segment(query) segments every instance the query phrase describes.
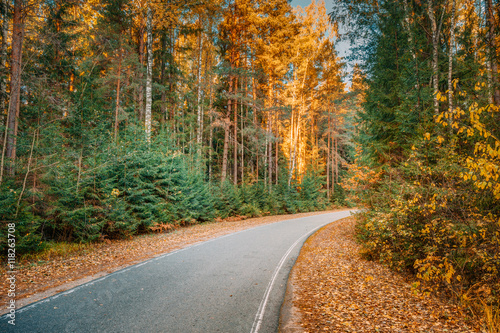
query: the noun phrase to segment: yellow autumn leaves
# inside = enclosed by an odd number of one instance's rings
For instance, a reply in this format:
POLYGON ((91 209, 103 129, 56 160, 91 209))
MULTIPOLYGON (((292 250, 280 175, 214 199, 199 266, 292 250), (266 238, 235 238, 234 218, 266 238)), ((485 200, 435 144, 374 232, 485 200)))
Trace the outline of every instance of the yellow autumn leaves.
MULTIPOLYGON (((451 125, 452 128, 457 130, 457 134, 466 133, 467 137, 474 141, 474 152, 469 156, 465 156, 463 166, 469 171, 461 173, 463 181, 472 181, 474 186, 479 190, 491 190, 495 199, 500 199, 500 141, 492 132, 489 128, 491 125, 491 119, 498 118, 499 107, 491 104, 482 107, 476 102, 472 102, 466 112, 460 108, 456 108, 451 112, 443 112, 436 117, 435 121, 445 127, 451 125), (449 121, 453 118, 453 122, 449 121)), ((475 84, 475 91, 480 90, 486 86, 485 82, 475 84)), ((441 101, 445 101, 446 97, 438 91, 437 99, 441 101)), ((423 137, 427 140, 431 139, 430 133, 425 133, 423 137)), ((443 136, 438 136, 437 140, 440 144, 444 142, 443 136)), ((456 81, 454 81, 454 87, 456 88, 456 81)))
POLYGON ((440 94, 442 93, 438 91, 437 94, 436 98, 438 99, 436 100, 443 102, 447 101, 447 97, 443 94, 440 94))

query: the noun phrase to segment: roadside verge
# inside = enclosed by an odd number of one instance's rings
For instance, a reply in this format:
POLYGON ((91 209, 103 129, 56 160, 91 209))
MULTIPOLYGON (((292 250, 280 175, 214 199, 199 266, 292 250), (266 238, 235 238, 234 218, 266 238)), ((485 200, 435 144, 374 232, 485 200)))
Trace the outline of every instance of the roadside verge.
POLYGON ((290 275, 280 318, 280 333, 316 332, 451 332, 460 333, 481 332, 471 323, 467 322, 464 314, 454 305, 436 297, 421 294, 402 276, 377 263, 364 260, 359 254, 359 246, 354 239, 355 217, 349 217, 326 226, 310 237, 304 245, 290 275))

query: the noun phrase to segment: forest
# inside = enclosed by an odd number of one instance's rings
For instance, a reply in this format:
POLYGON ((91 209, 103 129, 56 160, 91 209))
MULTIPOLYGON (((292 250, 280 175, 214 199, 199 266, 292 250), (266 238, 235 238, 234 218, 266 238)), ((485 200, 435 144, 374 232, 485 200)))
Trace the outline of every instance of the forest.
MULTIPOLYGON (((305 9, 295 9, 285 0, 245 1, 133 1, 129 0, 61 1, 16 1, 2 1, 3 24, 1 54, 2 152, 0 182, 0 219, 5 223, 16 221, 16 249, 19 254, 39 251, 56 241, 85 242, 122 238, 155 230, 168 229, 169 225, 185 225, 238 215, 247 217, 318 210, 344 198, 340 185, 342 167, 353 153, 348 143, 350 130, 344 117, 348 112, 349 99, 344 91, 342 64, 334 48, 337 27, 330 22, 323 3, 313 3, 305 9)), ((2 249, 7 245, 6 234, 2 228, 2 249)))
POLYGON ((458 301, 492 332, 500 332, 500 89, 498 63, 500 56, 500 3, 496 0, 331 0, 331 12, 322 1, 295 8, 286 0, 37 0, 1 0, 0 92, 2 153, 0 169, 0 248, 7 250, 7 225, 15 223, 17 253, 34 253, 59 242, 96 242, 213 220, 234 216, 257 216, 311 211, 343 206, 359 207, 357 234, 366 258, 381 262, 398 271, 414 274, 416 292, 440 292, 458 301), (350 59, 339 58, 336 43, 340 40, 351 41, 350 59), (356 64, 349 74, 346 60, 356 64))

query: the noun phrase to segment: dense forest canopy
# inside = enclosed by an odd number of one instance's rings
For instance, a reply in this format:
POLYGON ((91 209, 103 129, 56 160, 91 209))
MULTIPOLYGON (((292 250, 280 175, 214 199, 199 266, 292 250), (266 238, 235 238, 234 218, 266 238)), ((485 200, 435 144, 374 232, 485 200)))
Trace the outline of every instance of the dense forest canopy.
POLYGON ((156 229, 165 224, 185 224, 238 214, 248 216, 320 209, 344 197, 339 185, 343 170, 353 154, 348 124, 344 121, 350 99, 346 97, 341 61, 335 52, 336 29, 330 21, 323 2, 313 2, 305 8, 293 8, 287 0, 235 1, 206 0, 198 1, 92 0, 52 1, 6 0, 1 3, 2 23, 1 63, 2 149, 0 182, 1 222, 17 221, 18 252, 37 251, 50 241, 86 241, 127 236, 156 229))

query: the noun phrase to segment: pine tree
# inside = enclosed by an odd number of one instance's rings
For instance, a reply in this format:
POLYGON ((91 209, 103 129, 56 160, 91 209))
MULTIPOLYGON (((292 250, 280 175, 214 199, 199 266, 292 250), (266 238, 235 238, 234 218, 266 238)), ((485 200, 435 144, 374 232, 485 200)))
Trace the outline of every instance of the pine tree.
MULTIPOLYGON (((9 163, 7 167, 9 175, 13 176, 15 172, 15 166, 17 142, 18 131, 20 112, 22 76, 22 54, 25 29, 25 21, 27 13, 26 0, 15 0, 14 4, 12 41, 11 70, 10 83, 10 97, 9 106, 6 123, 7 122, 4 146, 9 163)), ((2 151, 2 164, 0 167, 3 175, 4 161, 4 154, 2 151)), ((1 183, 2 177, 0 178, 1 183)))

